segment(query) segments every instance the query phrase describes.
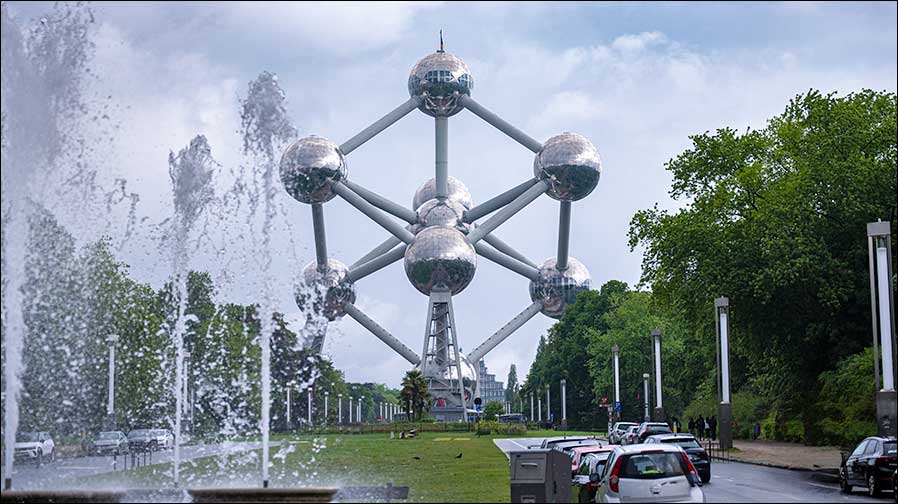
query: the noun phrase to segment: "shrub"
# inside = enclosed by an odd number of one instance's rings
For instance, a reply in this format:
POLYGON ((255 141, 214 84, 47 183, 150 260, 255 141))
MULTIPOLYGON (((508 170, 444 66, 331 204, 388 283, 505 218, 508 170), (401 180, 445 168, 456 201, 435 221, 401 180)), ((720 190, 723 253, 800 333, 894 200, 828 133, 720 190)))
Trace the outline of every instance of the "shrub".
POLYGON ((477 435, 519 435, 526 434, 527 430, 526 426, 522 424, 501 423, 496 421, 479 421, 475 426, 475 431, 477 435))

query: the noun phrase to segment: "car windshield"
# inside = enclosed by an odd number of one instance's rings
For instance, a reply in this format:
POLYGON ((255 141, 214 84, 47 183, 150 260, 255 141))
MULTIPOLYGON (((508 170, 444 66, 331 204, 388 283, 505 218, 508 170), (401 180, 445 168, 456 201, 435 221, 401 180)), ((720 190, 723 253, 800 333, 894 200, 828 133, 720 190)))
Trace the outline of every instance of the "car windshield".
POLYGON ((146 437, 150 435, 150 431, 146 430, 133 430, 135 431, 131 431, 128 435, 129 438, 137 438, 146 437))
POLYGON ((119 435, 117 432, 101 432, 97 437, 98 440, 114 440, 118 439, 119 435))
POLYGON ((662 439, 661 442, 668 444, 674 444, 686 449, 691 448, 702 448, 695 439, 673 438, 671 439, 662 439))
POLYGON ((29 443, 38 442, 39 438, 39 434, 36 432, 20 432, 17 436, 16 441, 20 443, 29 443))
POLYGON ((883 446, 883 450, 884 454, 889 455, 896 455, 896 448, 898 448, 898 442, 894 441, 889 442, 885 442, 883 446))
POLYGON ((667 433, 671 432, 670 428, 667 426, 648 426, 646 430, 646 432, 650 434, 655 433, 667 433))
POLYGON ((628 455, 622 463, 620 477, 628 479, 658 479, 675 477, 684 475, 679 453, 663 452, 659 453, 645 453, 628 455))

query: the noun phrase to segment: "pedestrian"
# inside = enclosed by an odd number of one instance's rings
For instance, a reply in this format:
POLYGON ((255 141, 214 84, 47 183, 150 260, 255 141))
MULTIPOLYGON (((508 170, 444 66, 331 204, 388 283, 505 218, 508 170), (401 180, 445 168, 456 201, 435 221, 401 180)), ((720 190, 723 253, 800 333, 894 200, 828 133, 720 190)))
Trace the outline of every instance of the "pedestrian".
POLYGON ((687 425, 688 427, 688 432, 693 435, 695 435, 695 422, 693 418, 694 417, 690 417, 687 425))
POLYGON ((712 439, 711 435, 710 422, 709 423, 710 418, 709 417, 705 417, 704 423, 704 427, 705 435, 708 439, 712 439))
POLYGON ((704 439, 705 431, 705 422, 704 418, 701 414, 698 418, 697 423, 697 427, 699 439, 702 440, 704 439))
POLYGON ((753 429, 753 438, 756 440, 760 438, 761 430, 761 426, 759 422, 756 422, 753 429))
POLYGON ((712 440, 716 440, 717 436, 717 422, 716 415, 712 415, 709 423, 710 429, 710 435, 712 440))
POLYGON ((673 432, 675 433, 679 433, 679 422, 677 418, 675 417, 674 416, 672 424, 673 426, 673 432))

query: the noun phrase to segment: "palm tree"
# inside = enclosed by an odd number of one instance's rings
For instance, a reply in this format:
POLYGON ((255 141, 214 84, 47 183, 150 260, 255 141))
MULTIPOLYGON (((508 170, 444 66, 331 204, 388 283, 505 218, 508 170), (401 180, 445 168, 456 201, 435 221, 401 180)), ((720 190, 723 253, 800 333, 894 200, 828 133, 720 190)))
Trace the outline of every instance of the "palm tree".
POLYGON ((427 382, 420 370, 412 370, 407 372, 402 382, 401 396, 407 407, 407 411, 414 412, 415 419, 420 420, 425 410, 429 410, 429 406, 431 398, 428 388, 427 382))

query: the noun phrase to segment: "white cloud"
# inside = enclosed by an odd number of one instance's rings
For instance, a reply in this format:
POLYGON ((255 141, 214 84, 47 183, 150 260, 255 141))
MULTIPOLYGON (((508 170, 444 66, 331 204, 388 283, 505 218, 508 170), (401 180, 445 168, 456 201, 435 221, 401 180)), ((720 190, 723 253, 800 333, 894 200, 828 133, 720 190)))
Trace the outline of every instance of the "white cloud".
POLYGON ((645 49, 650 46, 664 43, 667 37, 662 33, 655 30, 650 32, 643 32, 636 34, 627 34, 616 37, 612 42, 611 47, 624 52, 639 51, 645 49))

